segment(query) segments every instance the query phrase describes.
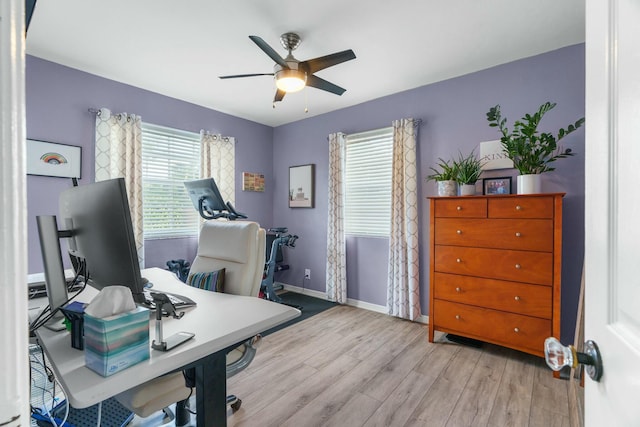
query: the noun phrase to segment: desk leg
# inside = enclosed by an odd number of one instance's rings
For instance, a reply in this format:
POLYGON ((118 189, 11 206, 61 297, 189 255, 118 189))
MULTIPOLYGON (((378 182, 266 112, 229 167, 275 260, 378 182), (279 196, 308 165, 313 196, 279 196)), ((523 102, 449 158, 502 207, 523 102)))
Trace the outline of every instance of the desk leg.
POLYGON ((197 426, 201 427, 206 426, 226 427, 227 423, 226 416, 226 354, 223 350, 201 359, 201 363, 196 366, 196 398, 197 426))

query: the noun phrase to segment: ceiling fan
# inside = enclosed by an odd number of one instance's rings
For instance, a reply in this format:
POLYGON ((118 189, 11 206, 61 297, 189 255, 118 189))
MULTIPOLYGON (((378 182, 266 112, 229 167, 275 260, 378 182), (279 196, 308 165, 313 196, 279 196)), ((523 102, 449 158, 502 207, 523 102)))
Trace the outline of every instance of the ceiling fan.
POLYGON ((313 87, 339 95, 343 94, 347 90, 334 84, 314 75, 317 71, 354 59, 355 55, 351 49, 304 61, 299 61, 293 57, 292 52, 299 46, 301 39, 297 33, 288 32, 280 36, 281 45, 289 52, 286 58, 282 58, 278 53, 261 38, 257 36, 248 36, 251 40, 275 62, 273 73, 260 73, 236 75, 219 76, 220 79, 238 78, 268 75, 274 76, 277 89, 274 99, 274 104, 282 100, 286 93, 299 91, 306 86, 313 87))

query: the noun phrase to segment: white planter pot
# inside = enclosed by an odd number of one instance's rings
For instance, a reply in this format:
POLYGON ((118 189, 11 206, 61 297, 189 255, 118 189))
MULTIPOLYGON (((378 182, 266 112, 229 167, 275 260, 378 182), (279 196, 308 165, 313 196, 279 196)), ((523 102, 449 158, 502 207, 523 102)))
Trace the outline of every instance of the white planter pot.
POLYGON ((454 180, 449 180, 445 181, 437 181, 438 196, 457 196, 457 182, 454 180))
POLYGON ((517 194, 536 194, 541 193, 541 174, 530 174, 526 175, 517 175, 517 194))
POLYGON ((475 184, 464 184, 460 185, 460 195, 463 196, 472 196, 476 194, 476 188, 475 184))

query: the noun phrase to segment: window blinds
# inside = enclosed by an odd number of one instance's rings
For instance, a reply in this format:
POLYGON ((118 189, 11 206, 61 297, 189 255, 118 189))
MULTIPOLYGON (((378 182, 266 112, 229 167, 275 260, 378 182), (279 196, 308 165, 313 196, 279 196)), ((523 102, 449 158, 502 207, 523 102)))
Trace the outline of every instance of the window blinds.
POLYGON ((388 237, 390 228, 392 164, 393 128, 389 127, 346 136, 345 186, 345 232, 349 234, 388 237))
POLYGON ((142 156, 143 206, 143 223, 145 239, 193 236, 197 236, 199 228, 199 216, 186 192, 183 181, 198 179, 200 175, 200 134, 150 124, 142 123, 142 156))

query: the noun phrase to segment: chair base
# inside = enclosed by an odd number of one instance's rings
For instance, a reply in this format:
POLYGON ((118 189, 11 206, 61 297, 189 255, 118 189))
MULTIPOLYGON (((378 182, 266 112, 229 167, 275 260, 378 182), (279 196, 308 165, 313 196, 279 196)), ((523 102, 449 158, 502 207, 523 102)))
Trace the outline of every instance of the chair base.
MULTIPOLYGON (((176 427, 186 426, 189 425, 191 418, 191 413, 190 409, 189 400, 187 399, 176 403, 175 412, 175 416, 168 407, 163 409, 163 410, 167 416, 170 416, 173 420, 175 417, 175 423, 176 427)), ((234 413, 241 408, 242 400, 235 395, 229 395, 226 399, 226 404, 229 405, 234 413)))
POLYGON ((191 419, 191 415, 189 405, 189 399, 181 401, 176 403, 175 414, 175 423, 176 427, 185 426, 189 424, 191 419))
POLYGON ((226 397, 226 402, 228 406, 229 404, 231 408, 233 413, 240 409, 242 402, 243 401, 236 396, 234 395, 230 395, 226 397))

